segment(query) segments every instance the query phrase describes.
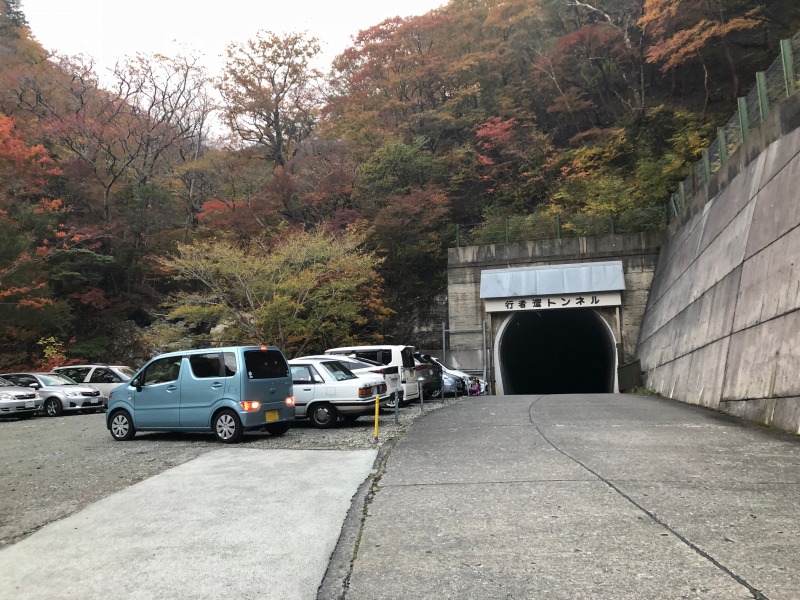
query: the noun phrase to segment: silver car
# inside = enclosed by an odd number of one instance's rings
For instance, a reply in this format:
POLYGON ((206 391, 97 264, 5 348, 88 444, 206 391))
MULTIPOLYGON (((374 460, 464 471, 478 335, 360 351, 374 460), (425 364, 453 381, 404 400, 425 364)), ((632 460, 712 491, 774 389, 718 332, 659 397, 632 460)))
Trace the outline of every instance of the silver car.
POLYGON ((40 394, 36 391, 29 388, 24 388, 16 386, 10 381, 0 378, 0 417, 15 417, 21 419, 27 419, 33 417, 37 411, 41 410, 43 405, 43 400, 40 394))
POLYGON ((107 404, 107 400, 96 388, 76 383, 71 379, 63 375, 51 373, 11 373, 0 375, 1 377, 20 387, 37 390, 44 399, 43 407, 46 414, 51 417, 60 416, 66 411, 99 411, 104 409, 107 404))
POLYGON ((99 390, 107 400, 112 390, 129 381, 134 375, 136 371, 127 366, 119 365, 108 365, 92 364, 90 365, 73 365, 53 368, 52 372, 67 376, 74 381, 80 384, 86 384, 99 390))

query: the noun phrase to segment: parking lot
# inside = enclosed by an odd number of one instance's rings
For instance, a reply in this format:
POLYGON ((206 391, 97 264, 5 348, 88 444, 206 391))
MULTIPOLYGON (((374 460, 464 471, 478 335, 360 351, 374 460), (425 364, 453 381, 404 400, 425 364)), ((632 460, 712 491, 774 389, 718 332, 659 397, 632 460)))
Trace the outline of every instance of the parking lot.
MULTIPOLYGON (((78 511, 90 504, 128 486, 223 446, 210 434, 160 433, 138 433, 130 442, 115 442, 105 427, 105 413, 95 414, 74 414, 53 418, 38 416, 30 420, 0 419, 0 548, 13 544, 45 525, 78 511)), ((294 428, 282 437, 272 437, 266 433, 247 433, 240 446, 249 449, 352 450, 373 448, 374 417, 366 416, 353 423, 326 430, 312 428, 306 422, 296 422, 294 428)), ((395 439, 421 414, 419 404, 400 408, 397 426, 393 413, 380 413, 378 444, 395 439)), ((464 398, 449 398, 424 404, 426 412, 457 402, 464 398)))

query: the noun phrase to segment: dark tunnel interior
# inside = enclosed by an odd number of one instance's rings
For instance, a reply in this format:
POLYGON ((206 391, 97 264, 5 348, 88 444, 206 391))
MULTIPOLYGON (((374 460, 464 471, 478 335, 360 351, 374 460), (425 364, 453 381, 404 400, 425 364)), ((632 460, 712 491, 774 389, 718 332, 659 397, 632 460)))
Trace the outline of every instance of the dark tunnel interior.
POLYGON ((516 314, 502 333, 499 348, 499 356, 505 393, 515 395, 529 394, 606 393, 613 392, 613 378, 615 347, 608 329, 601 317, 591 310, 576 309, 572 310, 550 310, 516 314))

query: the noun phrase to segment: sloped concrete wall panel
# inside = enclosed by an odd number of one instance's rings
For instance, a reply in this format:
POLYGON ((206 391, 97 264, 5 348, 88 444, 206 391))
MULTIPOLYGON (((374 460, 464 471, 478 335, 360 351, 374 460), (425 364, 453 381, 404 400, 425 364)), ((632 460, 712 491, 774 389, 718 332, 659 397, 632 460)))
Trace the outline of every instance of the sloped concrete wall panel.
POLYGON ((752 256, 777 240, 800 223, 800 202, 798 196, 798 186, 800 186, 800 161, 796 155, 780 173, 776 174, 759 192, 753 219, 747 251, 747 257, 752 256))
POLYGON ((741 283, 738 293, 736 312, 735 330, 741 330, 758 324, 794 310, 800 309, 800 227, 797 227, 754 256, 744 264, 741 283))
POLYGON ((765 163, 760 184, 759 189, 763 188, 765 184, 772 180, 777 174, 782 172, 785 168, 794 158, 800 146, 800 127, 784 135, 771 144, 763 154, 765 159, 765 163))
POLYGON ((752 202, 737 215, 733 221, 683 273, 655 305, 650 306, 647 317, 643 323, 641 336, 646 338, 675 318, 689 305, 694 302, 741 264, 744 255, 752 209, 752 202))
POLYGON ((800 352, 798 348, 800 344, 797 334, 800 329, 800 312, 796 311, 733 334, 727 359, 727 373, 723 396, 723 400, 743 400, 774 397, 787 397, 800 395, 800 352))
POLYGON ((713 193, 704 204, 702 195, 691 200, 680 225, 662 247, 637 349, 647 385, 661 393, 688 402, 717 408, 731 414, 797 433, 800 426, 800 231, 800 95, 777 110, 714 177, 706 189, 713 193))
POLYGON ((705 215, 701 213, 694 216, 690 222, 676 234, 677 239, 672 238, 663 246, 652 288, 650 292, 650 305, 654 306, 661 301, 663 296, 694 261, 696 257, 695 250, 702 231, 702 224, 705 215))
POLYGON ((759 158, 748 166, 735 187, 731 186, 724 188, 714 202, 709 204, 707 224, 703 232, 703 236, 698 250, 701 254, 739 214, 758 193, 764 166, 766 162, 766 155, 762 154, 759 158))
POLYGON ((685 391, 685 396, 689 402, 719 410, 725 374, 724 363, 718 360, 718 357, 727 353, 729 338, 725 337, 714 343, 699 349, 691 354, 691 375, 685 391))

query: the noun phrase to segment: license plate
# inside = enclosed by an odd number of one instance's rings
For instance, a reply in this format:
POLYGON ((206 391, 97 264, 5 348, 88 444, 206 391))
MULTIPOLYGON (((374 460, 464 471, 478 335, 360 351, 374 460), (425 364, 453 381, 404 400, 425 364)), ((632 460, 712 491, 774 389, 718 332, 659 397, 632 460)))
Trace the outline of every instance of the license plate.
POLYGON ((275 410, 269 410, 271 411, 266 411, 265 416, 266 422, 273 422, 278 420, 279 418, 279 411, 275 410))
POLYGON ((25 408, 35 408, 35 402, 33 401, 25 401, 25 408))

